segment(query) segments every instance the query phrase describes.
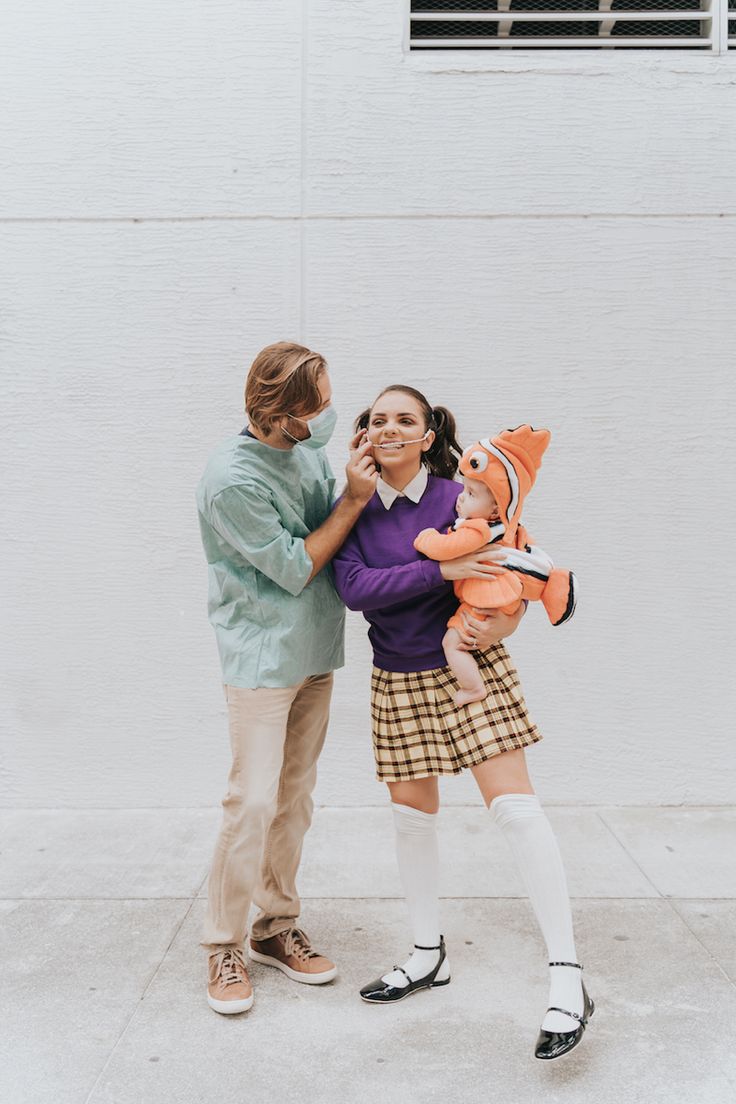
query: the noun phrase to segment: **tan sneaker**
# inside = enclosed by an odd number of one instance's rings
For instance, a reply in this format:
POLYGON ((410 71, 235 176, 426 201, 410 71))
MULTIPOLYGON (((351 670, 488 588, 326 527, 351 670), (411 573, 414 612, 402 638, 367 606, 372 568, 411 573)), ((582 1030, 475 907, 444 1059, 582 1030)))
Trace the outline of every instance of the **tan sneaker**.
POLYGON ((298 928, 293 928, 262 941, 250 940, 249 953, 250 958, 257 962, 276 967, 294 981, 309 984, 323 984, 333 979, 337 972, 336 966, 327 958, 314 951, 306 934, 298 928))
POLYGON ((254 999, 253 989, 248 976, 243 949, 228 945, 210 954, 208 960, 208 977, 207 1002, 212 1009, 222 1014, 233 1014, 246 1011, 252 1006, 254 999))

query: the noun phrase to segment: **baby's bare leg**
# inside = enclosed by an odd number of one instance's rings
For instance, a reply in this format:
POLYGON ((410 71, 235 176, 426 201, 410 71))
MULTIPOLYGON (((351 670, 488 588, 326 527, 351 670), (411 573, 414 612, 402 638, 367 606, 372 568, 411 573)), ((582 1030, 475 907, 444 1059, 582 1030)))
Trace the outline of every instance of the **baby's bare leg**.
POLYGON ((450 627, 443 638, 443 646, 448 664, 452 670, 459 683, 461 688, 455 697, 455 704, 459 707, 474 701, 481 701, 487 696, 488 690, 480 674, 476 661, 470 652, 459 649, 458 645, 462 643, 460 636, 456 629, 450 627))

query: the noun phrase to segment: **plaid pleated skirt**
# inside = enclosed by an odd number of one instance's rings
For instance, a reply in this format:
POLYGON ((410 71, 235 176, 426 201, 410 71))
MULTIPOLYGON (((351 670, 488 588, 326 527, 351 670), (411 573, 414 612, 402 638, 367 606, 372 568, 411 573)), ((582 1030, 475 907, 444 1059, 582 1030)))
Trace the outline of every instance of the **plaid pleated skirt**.
POLYGON ((371 711, 373 742, 378 779, 389 783, 438 775, 452 775, 505 751, 526 747, 541 740, 541 733, 529 717, 517 673, 503 644, 499 643, 482 652, 473 653, 489 692, 486 699, 457 708, 453 699, 459 685, 448 666, 411 673, 392 672, 373 666, 371 677, 371 711))

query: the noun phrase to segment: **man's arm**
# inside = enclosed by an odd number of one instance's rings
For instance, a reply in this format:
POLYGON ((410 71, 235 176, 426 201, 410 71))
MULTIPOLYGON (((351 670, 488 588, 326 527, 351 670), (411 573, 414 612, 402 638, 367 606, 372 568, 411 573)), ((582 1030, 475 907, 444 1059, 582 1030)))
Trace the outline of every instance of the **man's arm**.
POLYGON ((377 470, 370 451, 372 446, 362 430, 352 438, 350 446, 350 458, 346 468, 347 486, 344 494, 337 503, 324 523, 305 538, 306 551, 312 562, 313 568, 306 585, 332 560, 336 552, 341 548, 365 506, 373 495, 377 480, 377 470))
POLYGON ((211 523, 216 532, 251 565, 293 596, 297 597, 340 547, 372 493, 376 478, 372 459, 365 457, 365 449, 355 449, 347 467, 349 485, 345 497, 321 526, 305 538, 293 536, 284 526, 278 512, 267 491, 260 487, 246 484, 229 486, 216 496, 211 505, 211 523))
POLYGON ((367 502, 350 497, 348 493, 337 502, 332 512, 324 523, 305 538, 306 551, 312 562, 313 568, 306 585, 332 560, 336 553, 342 546, 364 508, 367 502))

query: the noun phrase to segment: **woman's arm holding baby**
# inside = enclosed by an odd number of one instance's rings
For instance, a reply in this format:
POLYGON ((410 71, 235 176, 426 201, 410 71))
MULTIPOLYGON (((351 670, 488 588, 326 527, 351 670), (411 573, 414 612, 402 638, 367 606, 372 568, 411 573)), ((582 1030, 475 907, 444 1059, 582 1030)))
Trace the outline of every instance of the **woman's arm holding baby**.
MULTIPOLYGON (((462 642, 459 647, 463 650, 484 650, 515 632, 527 608, 527 602, 523 600, 516 614, 510 615, 503 614, 497 609, 484 609, 471 606, 480 617, 473 617, 463 611, 462 618, 466 627, 464 632, 459 630, 462 642)), ((516 550, 497 545, 483 549, 483 556, 496 565, 504 565, 512 570, 519 570, 524 574, 538 577, 547 577, 554 568, 552 560, 544 550, 533 544, 524 544, 516 550)), ((532 540, 524 531, 522 540, 532 540)))
POLYGON ((497 574, 503 574, 506 570, 494 563, 483 562, 486 558, 486 551, 473 552, 442 563, 429 559, 425 559, 388 567, 372 567, 367 564, 359 541, 353 531, 332 561, 336 589, 343 601, 351 610, 366 611, 398 603, 416 597, 449 581, 468 578, 485 579, 497 574))

